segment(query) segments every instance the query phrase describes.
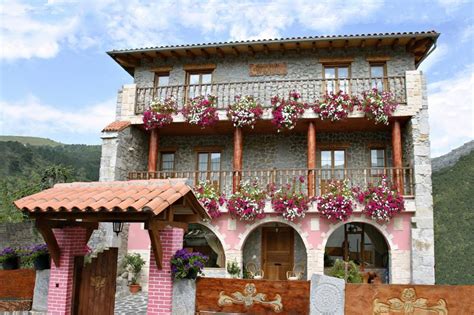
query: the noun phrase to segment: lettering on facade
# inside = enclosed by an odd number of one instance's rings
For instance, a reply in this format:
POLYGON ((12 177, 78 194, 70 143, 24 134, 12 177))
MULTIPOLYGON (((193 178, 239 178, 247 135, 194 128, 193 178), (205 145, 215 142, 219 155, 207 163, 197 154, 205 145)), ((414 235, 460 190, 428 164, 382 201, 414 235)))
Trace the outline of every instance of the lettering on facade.
POLYGON ((282 75, 287 75, 287 64, 285 63, 277 63, 273 64, 250 64, 249 67, 249 75, 252 76, 261 76, 282 75))

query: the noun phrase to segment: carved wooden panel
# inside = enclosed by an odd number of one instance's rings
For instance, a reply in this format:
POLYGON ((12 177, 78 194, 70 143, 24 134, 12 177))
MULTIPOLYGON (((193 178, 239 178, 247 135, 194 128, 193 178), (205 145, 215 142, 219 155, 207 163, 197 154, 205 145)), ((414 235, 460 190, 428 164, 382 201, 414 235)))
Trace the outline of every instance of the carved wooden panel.
POLYGON ((238 313, 261 314, 309 314, 309 307, 310 285, 310 281, 276 281, 245 279, 198 278, 196 286, 196 312, 200 313, 213 312, 238 313))
POLYGON ((286 75, 287 73, 287 64, 285 63, 277 63, 273 64, 250 64, 249 67, 249 76, 263 76, 282 75, 286 75))

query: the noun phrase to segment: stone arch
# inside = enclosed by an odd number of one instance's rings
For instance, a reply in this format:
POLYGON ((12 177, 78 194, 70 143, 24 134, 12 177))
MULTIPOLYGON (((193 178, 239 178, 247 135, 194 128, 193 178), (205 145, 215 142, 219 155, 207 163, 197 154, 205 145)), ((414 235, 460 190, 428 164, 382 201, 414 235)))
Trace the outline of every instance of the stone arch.
POLYGON ((183 241, 183 245, 203 253, 210 257, 209 261, 211 265, 207 267, 217 268, 215 267, 225 268, 226 261, 227 257, 225 244, 223 240, 222 234, 218 232, 218 228, 206 222, 197 222, 190 225, 189 231, 185 235, 183 241), (195 229, 197 233, 194 233, 195 229))
POLYGON ((230 247, 225 241, 225 236, 219 231, 219 227, 210 223, 209 221, 203 221, 196 223, 207 228, 213 232, 216 236, 220 242, 224 250, 225 251, 229 249, 230 247))

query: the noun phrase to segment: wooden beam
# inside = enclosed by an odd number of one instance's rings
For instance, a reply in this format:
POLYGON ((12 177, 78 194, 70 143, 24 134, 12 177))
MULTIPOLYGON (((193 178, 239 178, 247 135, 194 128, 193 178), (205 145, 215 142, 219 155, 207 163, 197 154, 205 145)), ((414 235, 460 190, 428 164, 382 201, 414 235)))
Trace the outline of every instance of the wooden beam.
POLYGON ((431 44, 431 39, 426 38, 415 42, 410 49, 412 51, 414 51, 421 47, 428 45, 430 42, 431 44))
POLYGON ((333 46, 333 41, 330 40, 328 43, 329 43, 329 50, 332 50, 333 46))
POLYGON ((56 267, 60 267, 60 248, 51 226, 45 223, 45 221, 41 220, 37 220, 36 223, 36 227, 37 229, 43 237, 45 241, 48 248, 48 250, 53 261, 56 267))
POLYGON ((166 61, 168 57, 161 52, 155 52, 156 56, 164 60, 165 61, 166 61))
POLYGON ((316 43, 314 40, 312 43, 312 51, 315 52, 316 52, 316 47, 317 49, 316 44, 316 43))
POLYGON ((406 47, 405 45, 407 51, 410 51, 411 49, 411 48, 415 42, 416 40, 416 38, 411 38, 406 45, 406 47))
POLYGON ((209 53, 206 49, 202 48, 201 47, 201 52, 207 59, 210 58, 210 54, 209 53))
POLYGON ((382 41, 382 39, 378 39, 375 46, 376 49, 379 49, 381 45, 382 41))
POLYGON ((233 192, 237 191, 240 185, 243 158, 243 141, 242 128, 236 127, 238 128, 234 128, 234 141, 233 164, 233 192))
POLYGON ((191 58, 191 59, 195 59, 196 56, 191 50, 187 49, 185 51, 187 56, 191 58))
POLYGON ((269 49, 268 45, 264 44, 263 43, 263 48, 266 55, 270 54, 269 53, 269 49))
POLYGON ((149 141, 149 145, 148 164, 148 172, 156 172, 157 170, 157 160, 159 152, 158 153, 159 147, 159 138, 158 129, 156 128, 151 130, 149 141))
POLYGON ((255 56, 255 52, 252 46, 250 45, 247 46, 248 50, 252 56, 255 56))
POLYGON ((284 44, 282 43, 280 43, 280 50, 281 50, 284 55, 286 51, 286 48, 284 44))
POLYGON ((61 220, 82 219, 83 221, 94 222, 114 222, 118 221, 123 222, 144 222, 150 219, 155 214, 151 211, 133 212, 87 212, 79 211, 75 212, 63 211, 59 211, 57 212, 52 212, 46 213, 42 212, 36 213, 37 212, 29 213, 29 217, 39 220, 54 220, 58 221, 61 220))
POLYGON ((160 237, 159 233, 159 229, 156 229, 153 225, 152 227, 148 229, 148 231, 150 239, 151 246, 155 260, 156 265, 159 270, 163 269, 162 268, 163 255, 163 251, 160 237))
POLYGON ((148 55, 145 53, 141 53, 142 59, 143 59, 148 62, 151 63, 153 63, 153 58, 148 55))
POLYGON ((403 179, 402 168, 403 164, 402 159, 402 149, 401 128, 399 120, 394 120, 392 124, 392 156, 394 171, 394 182, 397 186, 399 193, 403 193, 403 179))
POLYGON ((232 48, 232 50, 236 56, 240 56, 240 51, 234 46, 230 47, 232 48))
POLYGON ((223 50, 219 47, 216 47, 216 51, 218 55, 222 58, 224 58, 225 54, 223 50))
POLYGON ((316 133, 315 122, 311 121, 308 125, 307 144, 307 168, 309 169, 308 178, 308 196, 312 198, 315 194, 315 176, 316 160, 316 133))
POLYGON ((300 54, 301 50, 300 42, 296 42, 296 50, 298 54, 299 52, 300 54))
POLYGON ((174 219, 176 222, 191 223, 197 223, 201 221, 201 217, 197 214, 176 214, 174 215, 174 219))
POLYGON ((170 50, 171 55, 174 57, 179 60, 181 59, 181 55, 180 55, 174 50, 170 50))
POLYGON ((360 44, 360 48, 364 48, 366 43, 366 40, 364 39, 363 38, 360 44))
POLYGON ((398 45, 399 41, 399 38, 395 38, 392 42, 391 44, 391 48, 392 50, 395 49, 395 46, 398 45))
POLYGON ((345 40, 344 45, 344 50, 347 50, 349 46, 349 40, 345 40))

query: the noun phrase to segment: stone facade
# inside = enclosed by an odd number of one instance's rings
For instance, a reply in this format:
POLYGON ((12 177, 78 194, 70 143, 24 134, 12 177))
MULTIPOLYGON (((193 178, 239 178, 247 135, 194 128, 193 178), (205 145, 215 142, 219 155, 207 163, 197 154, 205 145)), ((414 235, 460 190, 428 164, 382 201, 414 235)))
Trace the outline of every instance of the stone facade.
POLYGON ((44 242, 42 237, 36 229, 34 221, 23 221, 25 222, 13 223, 0 223, 0 248, 11 247, 25 247, 30 246, 33 244, 39 244, 44 242))

